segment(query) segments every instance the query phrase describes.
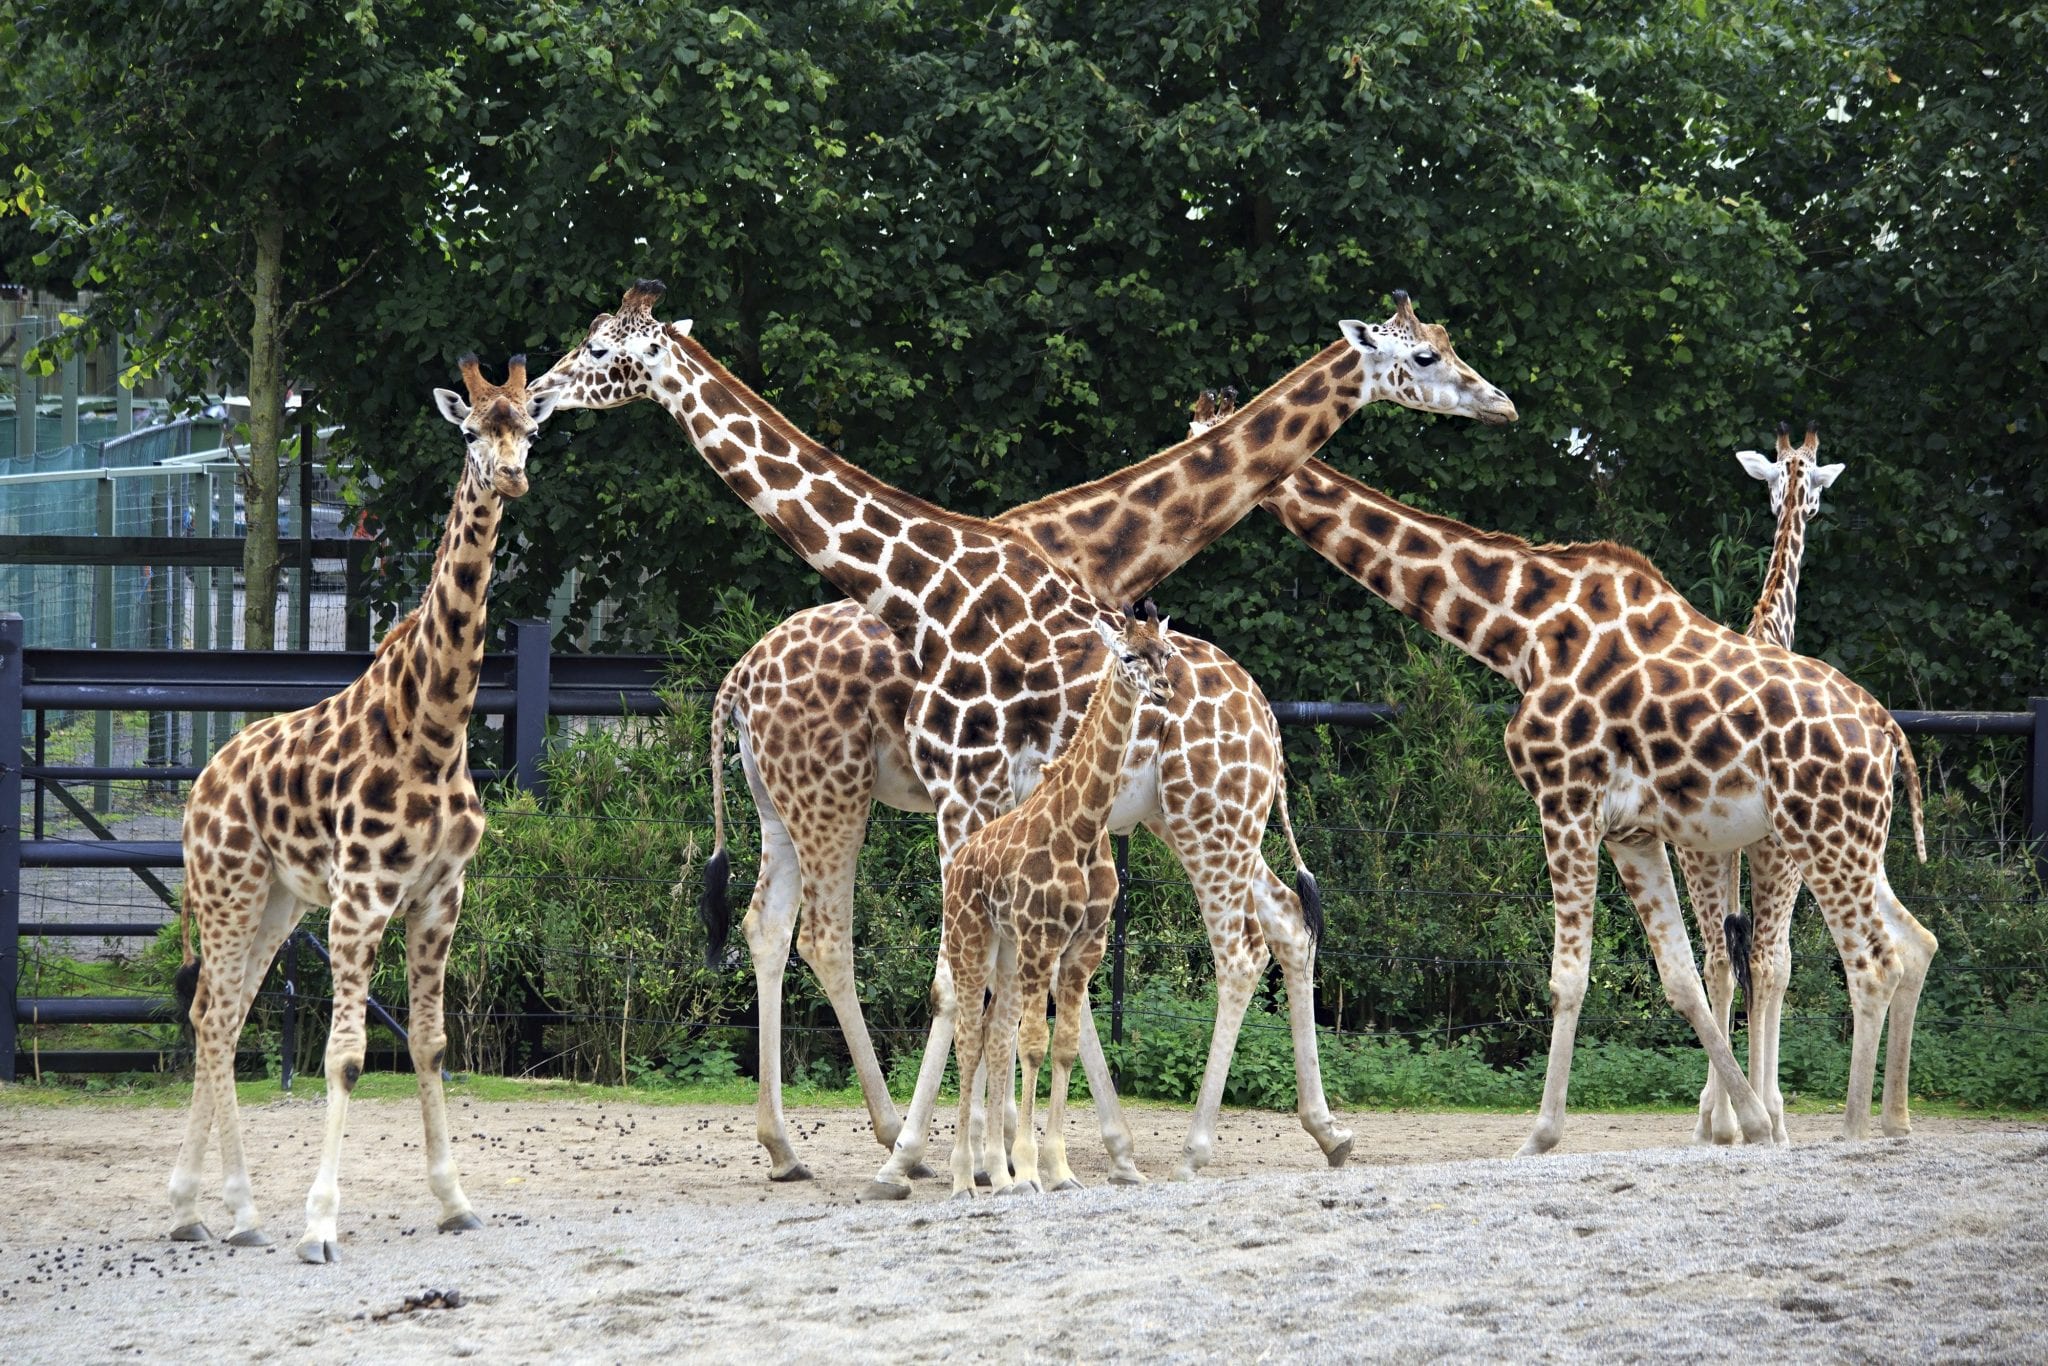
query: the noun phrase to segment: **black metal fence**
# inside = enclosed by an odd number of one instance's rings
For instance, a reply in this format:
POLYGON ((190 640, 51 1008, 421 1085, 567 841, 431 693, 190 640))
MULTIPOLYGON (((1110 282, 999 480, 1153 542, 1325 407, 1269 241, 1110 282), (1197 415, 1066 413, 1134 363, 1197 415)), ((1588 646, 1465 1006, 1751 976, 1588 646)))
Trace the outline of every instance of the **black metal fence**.
MULTIPOLYGON (((20 1024, 155 1024, 172 1019, 171 1003, 155 997, 21 995, 22 937, 154 936, 163 917, 129 921, 23 921, 22 870, 127 869, 169 908, 175 898, 153 870, 181 867, 178 841, 118 839, 65 785, 141 779, 174 782, 197 777, 197 767, 86 765, 49 762, 43 750, 47 714, 86 711, 285 711, 309 705, 349 684, 368 665, 368 652, 335 653, 57 650, 25 650, 20 617, 0 615, 0 1076, 10 1080, 28 1066, 54 1072, 147 1069, 161 1063, 161 1054, 131 1050, 42 1051, 32 1060, 16 1048, 20 1024), (45 795, 69 811, 97 838, 51 837, 44 828, 45 795)), ((474 770, 479 782, 507 779, 538 793, 545 784, 541 764, 549 716, 610 717, 657 714, 665 705, 657 692, 668 667, 663 657, 562 655, 551 652, 546 622, 519 621, 507 630, 509 650, 486 656, 476 707, 481 716, 503 716, 503 766, 474 770)), ((2048 698, 2035 698, 2026 712, 1895 712, 1909 735, 2003 736, 2027 741, 2024 808, 2028 846, 2038 868, 2048 857, 2048 698)), ((1282 725, 1380 726, 1398 715, 1389 704, 1280 701, 1273 708, 1282 725)), ((1128 915, 1120 897, 1107 974, 1112 1039, 1122 1036, 1127 992, 1128 915)), ((297 1000, 292 965, 300 948, 324 954, 316 937, 302 932, 286 948, 282 1049, 289 1069, 297 1000)), ((517 1012, 520 1028, 533 1029, 547 1013, 539 1007, 517 1012)), ((386 1012, 378 1020, 402 1038, 401 1024, 386 1012)), ((1129 879, 1120 842, 1119 873, 1129 879)))

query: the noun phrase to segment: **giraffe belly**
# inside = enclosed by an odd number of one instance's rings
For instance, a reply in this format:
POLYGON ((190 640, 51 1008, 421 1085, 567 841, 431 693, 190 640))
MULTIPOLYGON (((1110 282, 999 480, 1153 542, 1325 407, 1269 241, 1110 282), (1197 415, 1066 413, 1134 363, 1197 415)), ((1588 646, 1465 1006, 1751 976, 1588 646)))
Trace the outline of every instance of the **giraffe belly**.
POLYGON ((879 743, 875 746, 874 764, 875 780, 874 800, 894 809, 907 812, 933 812, 936 807, 927 790, 907 763, 907 756, 891 745, 879 743))
POLYGON ((1710 796, 1689 811, 1674 810, 1653 782, 1625 766, 1618 771, 1604 797, 1602 809, 1602 836, 1611 840, 1655 839, 1680 848, 1709 852, 1728 852, 1744 848, 1770 835, 1768 810, 1759 790, 1710 796))
POLYGON ((1709 852, 1729 852, 1745 848, 1768 837, 1771 833, 1768 810, 1761 793, 1753 790, 1742 795, 1710 798, 1696 814, 1674 820, 1674 830, 1665 838, 1678 847, 1709 852))

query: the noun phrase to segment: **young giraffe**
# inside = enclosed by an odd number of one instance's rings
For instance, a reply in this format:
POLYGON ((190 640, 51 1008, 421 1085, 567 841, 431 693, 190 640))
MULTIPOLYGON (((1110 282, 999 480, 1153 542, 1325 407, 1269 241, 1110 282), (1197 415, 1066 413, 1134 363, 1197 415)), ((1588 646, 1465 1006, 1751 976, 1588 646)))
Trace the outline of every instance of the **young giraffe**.
POLYGON ((1905 766, 1908 796, 1917 814, 1918 790, 1909 748, 1888 711, 1832 667, 1725 629, 1692 608, 1640 553, 1613 544, 1537 545, 1416 510, 1312 460, 1264 504, 1294 533, 1376 595, 1515 683, 1523 696, 1504 738, 1514 772, 1538 804, 1556 908, 1551 976, 1554 1022, 1541 1115, 1522 1153, 1546 1152, 1560 1140, 1575 1029, 1586 986, 1600 847, 1604 842, 1643 922, 1667 996, 1695 1029, 1751 1143, 1771 1141, 1773 1122, 1739 1068, 1706 1000, 1679 910, 1666 845, 1725 853, 1774 837, 1819 901, 1845 965, 1856 1020, 1844 1136, 1867 1136, 1877 1037, 1891 1008, 1882 1126, 1888 1135, 1908 1132, 1907 1088, 1913 1011, 1936 942, 1894 897, 1883 870, 1895 763, 1905 766))
POLYGON ((1065 1102, 1090 980, 1104 954, 1118 883, 1109 828, 1141 702, 1166 703, 1173 690, 1167 667, 1173 653, 1162 621, 1140 608, 1121 635, 1099 618, 1096 626, 1110 652, 1105 669, 1072 740, 1044 770, 1042 782, 1022 803, 969 834, 944 870, 942 947, 964 1015, 954 1036, 961 1095, 952 1164, 954 1195, 972 1197, 977 1180, 969 1134, 974 1089, 963 1080, 979 1075, 985 1059, 990 1082, 1014 1098, 1015 1052, 1022 1054, 1022 1101, 1007 1161, 989 1161, 991 1192, 1078 1188, 1065 1156, 1065 1102), (1044 1178, 1042 1183, 1034 1116, 1038 1073, 1047 1050, 1046 1004, 1050 993, 1056 1014, 1044 1178))
MULTIPOLYGON (((1770 840, 1764 840, 1739 853, 1710 853, 1682 848, 1677 851, 1680 874, 1689 894, 1704 948, 1706 988, 1719 1031, 1728 1034, 1734 988, 1738 979, 1749 999, 1750 1080, 1772 1119, 1774 1142, 1789 1142, 1776 1075, 1777 1014, 1789 976, 1790 917, 1800 883, 1770 840), (1741 916, 1738 859, 1746 853, 1751 867, 1754 920, 1741 916), (1752 924, 1763 930, 1754 938, 1752 924)), ((1747 635, 1790 651, 1793 647, 1797 586, 1807 522, 1819 507, 1820 493, 1836 480, 1844 465, 1816 466, 1817 426, 1809 424, 1803 446, 1792 446, 1787 425, 1779 425, 1775 461, 1753 451, 1737 452, 1737 459, 1751 476, 1767 484, 1778 525, 1764 584, 1754 606, 1747 635)), ((1738 1135, 1732 1108, 1716 1077, 1711 1071, 1701 1094, 1694 1141, 1731 1144, 1738 1135)), ((1924 838, 1916 824, 1916 843, 1924 848, 1924 838)))
MULTIPOLYGON (((918 664, 905 715, 911 762, 937 810, 942 861, 974 829, 1020 800, 1077 723, 1103 657, 1092 621, 1135 599, 1220 535, 1312 454, 1370 395, 1495 423, 1513 421, 1513 403, 1455 357, 1440 329, 1418 323, 1404 295, 1387 324, 1342 323, 1343 336, 1217 428, 1121 471, 1012 512, 1001 524, 951 513, 885 484, 810 439, 714 360, 681 323, 666 326, 650 314, 662 288, 649 280, 628 291, 618 315, 600 314, 587 334, 537 385, 570 406, 611 407, 644 398, 662 403, 720 478, 814 568, 885 624, 918 664)), ((907 1122, 869 1194, 902 1198, 921 1153, 954 1028, 954 999, 942 960, 934 981, 939 1003, 907 1122)), ((1082 1056, 1094 1093, 1109 1098, 1112 1090, 1091 1017, 1083 1014, 1082 1056)), ((1127 1130, 1107 1099, 1101 1115, 1117 1167, 1131 1171, 1127 1130)))
POLYGON ((326 1052, 327 1116, 321 1163, 307 1200, 307 1226, 296 1252, 306 1262, 338 1262, 339 1161, 348 1097, 363 1068, 365 1003, 370 972, 388 920, 405 918, 411 1024, 409 1046, 421 1098, 429 1185, 442 1204, 442 1232, 481 1228, 461 1188, 450 1146, 442 1082, 444 969, 461 905, 466 864, 481 838, 485 820, 467 769, 467 732, 484 648, 485 601, 503 501, 526 493, 528 447, 554 400, 527 392, 524 357, 513 358, 503 387, 485 382, 473 355, 460 361, 468 400, 446 389, 434 391, 441 414, 461 427, 467 447, 464 469, 422 604, 388 633, 365 674, 337 695, 303 710, 254 722, 219 751, 193 786, 183 821, 185 965, 178 977, 195 1033, 195 1084, 187 1128, 170 1183, 175 1240, 204 1241, 211 1236, 195 1208, 209 1134, 218 1127, 233 1245, 267 1245, 251 1195, 234 1088, 233 1057, 245 1016, 279 947, 311 905, 329 905, 334 1005, 326 1052), (202 953, 194 958, 191 940, 195 925, 202 953))
MULTIPOLYGON (((861 1013, 852 955, 853 882, 872 800, 903 811, 930 812, 934 805, 910 764, 904 713, 916 680, 913 663, 882 622, 844 601, 800 611, 762 637, 722 680, 710 713, 715 848, 705 867, 703 907, 712 963, 720 961, 729 928, 722 761, 726 718, 737 722, 741 763, 760 818, 762 863, 744 923, 760 1008, 757 1133, 771 1157, 770 1181, 810 1179, 785 1130, 780 1093, 782 983, 793 936, 835 1009, 879 1142, 892 1148, 902 1127, 861 1013)), ((1113 831, 1141 823, 1173 850, 1187 872, 1204 919, 1217 974, 1218 1006, 1204 1080, 1176 1176, 1191 1177, 1212 1153, 1222 1094, 1243 1015, 1271 953, 1280 960, 1287 983, 1299 1117, 1334 1166, 1348 1158, 1352 1134, 1334 1125, 1323 1096, 1314 1023, 1314 949, 1321 912, 1289 821, 1277 724, 1255 680, 1224 652, 1209 642, 1174 636, 1179 665, 1171 702, 1143 709, 1128 754, 1113 831), (1297 876, 1292 892, 1264 860, 1262 838, 1275 798, 1297 876)), ((1235 390, 1211 391, 1197 400, 1190 437, 1234 412, 1235 390)), ((969 1139, 980 1152, 982 1110, 969 1139)))

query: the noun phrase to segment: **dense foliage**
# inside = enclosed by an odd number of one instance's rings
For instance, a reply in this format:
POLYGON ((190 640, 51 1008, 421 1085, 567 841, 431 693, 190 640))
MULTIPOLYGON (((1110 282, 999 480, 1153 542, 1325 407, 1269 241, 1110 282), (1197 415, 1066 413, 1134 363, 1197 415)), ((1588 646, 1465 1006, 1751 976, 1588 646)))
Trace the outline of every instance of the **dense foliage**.
MULTIPOLYGON (((1390 410, 1361 415, 1330 447, 1335 462, 1433 508, 1535 537, 1617 537, 1644 547, 1705 607, 1741 619, 1769 511, 1728 453, 1763 443, 1777 420, 1821 419, 1827 456, 1851 465, 1813 536, 1802 638, 1895 703, 2010 706, 2041 687, 2048 317, 2042 285, 2048 8, 2024 3, 1633 5, 1241 0, 1122 4, 790 3, 748 9, 559 2, 376 8, 306 2, 261 6, 264 33, 298 26, 321 43, 249 69, 331 124, 251 168, 307 168, 337 144, 362 161, 341 195, 309 199, 306 291, 375 253, 370 271, 314 318, 291 362, 349 425, 390 537, 424 543, 438 526, 455 470, 426 398, 464 349, 548 359, 639 274, 666 278, 669 308, 802 425, 883 476, 963 510, 990 512, 1113 467, 1173 439, 1193 390, 1227 382, 1255 391, 1403 286, 1521 406, 1522 423, 1502 432, 1390 410)), ((532 611, 572 567, 584 569, 579 608, 624 593, 617 635, 649 641, 708 616, 728 585, 784 610, 818 599, 819 583, 711 479, 656 411, 558 419, 534 457, 535 491, 511 513, 526 572, 504 577, 505 606, 532 611)), ((1167 584, 1161 602, 1245 661, 1276 696, 1386 696, 1406 627, 1256 516, 1167 584)), ((256 95, 222 91, 184 56, 140 81, 173 109, 227 99, 212 130, 256 95)), ((43 138, 26 184, 55 179, 62 128, 43 138)), ((155 226, 178 262, 206 213, 155 226)), ((158 6, 207 23, 238 6, 158 6)), ((233 165, 270 144, 241 133, 233 165)))

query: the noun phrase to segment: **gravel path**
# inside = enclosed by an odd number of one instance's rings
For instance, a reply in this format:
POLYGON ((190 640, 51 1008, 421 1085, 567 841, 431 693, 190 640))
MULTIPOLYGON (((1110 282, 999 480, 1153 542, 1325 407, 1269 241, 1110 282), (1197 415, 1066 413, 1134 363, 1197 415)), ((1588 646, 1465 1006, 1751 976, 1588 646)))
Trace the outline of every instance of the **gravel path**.
MULTIPOLYGON (((344 1168, 343 1265, 308 1268, 289 1252, 169 1244, 162 1186, 183 1116, 175 1110, 9 1107, 0 1093, 0 1159, 9 1180, 0 1222, 0 1349, 8 1361, 247 1357, 331 1361, 464 1357, 541 1360, 948 1358, 1521 1359, 1695 1358, 2040 1360, 2048 1351, 2047 1126, 1922 1121, 1914 1138, 1849 1145, 1820 1141, 1831 1122, 1805 1118, 1789 1151, 1674 1148, 1690 1117, 1575 1115, 1561 1155, 1505 1161, 1530 1120, 1512 1115, 1353 1114, 1361 1162, 1329 1173, 1289 1116, 1226 1114, 1219 1157, 1199 1183, 954 1203, 931 1181, 906 1205, 859 1205, 852 1199, 881 1155, 857 1111, 792 1111, 800 1146, 822 1179, 783 1187, 764 1181, 749 1113, 732 1108, 457 1102, 458 1156, 486 1230, 440 1237, 418 1164, 416 1108, 408 1101, 358 1101, 344 1168), (458 1289, 459 1309, 404 1309, 407 1296, 458 1289)), ((318 1104, 300 1099, 244 1112, 257 1193, 282 1244, 294 1237, 318 1136, 318 1104)), ((1149 1108, 1133 1113, 1145 1170, 1169 1170, 1186 1116, 1149 1108)), ((1074 1144, 1079 1171, 1100 1175, 1093 1144, 1074 1144)))

